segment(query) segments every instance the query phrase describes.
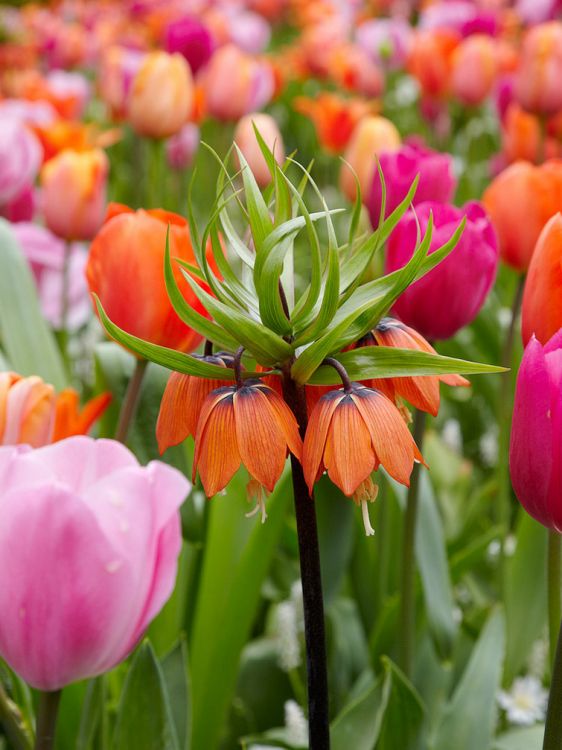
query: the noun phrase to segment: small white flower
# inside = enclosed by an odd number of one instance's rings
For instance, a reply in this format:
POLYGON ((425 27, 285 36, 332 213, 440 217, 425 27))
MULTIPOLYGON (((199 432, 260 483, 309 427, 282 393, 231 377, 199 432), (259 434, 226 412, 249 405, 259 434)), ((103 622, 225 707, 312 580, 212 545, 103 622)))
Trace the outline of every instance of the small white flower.
POLYGON ((291 600, 286 600, 277 605, 274 616, 274 630, 277 640, 277 645, 279 665, 285 672, 289 672, 294 669, 298 668, 302 662, 299 638, 298 617, 295 606, 291 600))
POLYGON ((287 740, 289 744, 306 746, 308 742, 308 722, 300 705, 293 700, 289 700, 284 703, 285 723, 287 734, 287 740))
POLYGON ((441 436, 444 443, 453 450, 460 453, 462 450, 462 436, 461 427, 459 421, 455 419, 448 419, 443 425, 441 436))
POLYGON ((490 467, 496 465, 498 457, 498 439, 497 428, 492 428, 481 436, 479 443, 480 452, 483 462, 490 467))
POLYGON ((510 308, 506 307, 503 307, 498 310, 497 316, 500 326, 504 329, 506 329, 511 325, 512 312, 510 308))
POLYGON ((487 548, 487 557, 489 562, 496 563, 499 558, 501 550, 501 543, 499 539, 493 539, 489 544, 487 548))
POLYGON ((499 705, 506 713, 507 719, 512 725, 529 726, 544 719, 546 711, 548 696, 548 692, 536 677, 529 675, 528 676, 516 678, 513 683, 509 692, 505 691, 500 691, 497 698, 499 705))
POLYGON ((514 535, 510 534, 505 538, 504 545, 504 554, 508 557, 512 557, 515 552, 517 545, 517 540, 514 535))
POLYGON ((536 641, 535 641, 531 649, 528 664, 529 672, 534 676, 540 679, 544 675, 549 659, 549 646, 547 638, 545 637, 536 641))

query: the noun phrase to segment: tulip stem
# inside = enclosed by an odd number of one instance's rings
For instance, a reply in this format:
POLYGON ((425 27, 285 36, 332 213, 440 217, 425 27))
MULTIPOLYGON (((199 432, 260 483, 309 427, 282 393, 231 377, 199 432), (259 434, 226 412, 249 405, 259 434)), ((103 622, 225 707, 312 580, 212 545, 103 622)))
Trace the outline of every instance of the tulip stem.
POLYGON ((559 750, 562 746, 562 624, 558 638, 558 642, 553 663, 551 684, 548 705, 543 746, 543 750, 559 750))
POLYGON ((65 241, 61 279, 60 317, 60 326, 59 339, 61 351, 65 365, 69 365, 68 354, 68 340, 69 336, 68 331, 69 292, 70 268, 70 263, 72 247, 70 241, 65 241))
POLYGON ((0 682, 0 724, 3 728, 7 738, 15 750, 30 750, 31 745, 24 728, 21 715, 18 707, 10 698, 6 692, 2 684, 0 682))
POLYGON ((118 424, 115 434, 115 440, 125 443, 127 439, 128 433, 136 412, 141 388, 148 362, 148 360, 141 359, 137 359, 133 373, 129 382, 127 388, 119 416, 118 424))
POLYGON ((62 690, 48 692, 41 692, 39 696, 39 705, 37 719, 36 737, 34 750, 52 750, 54 746, 58 711, 62 690))
POLYGON ((509 438, 511 423, 511 413, 513 402, 512 374, 511 370, 513 359, 516 326, 522 302, 525 280, 525 276, 520 274, 512 302, 510 318, 501 356, 501 363, 503 367, 508 368, 501 376, 498 410, 497 415, 499 431, 498 444, 498 456, 499 460, 498 471, 498 520, 502 530, 502 542, 500 552, 499 568, 500 586, 504 586, 505 548, 505 541, 509 532, 511 511, 509 468, 508 464, 509 456, 509 438))
MULTIPOLYGON (((302 580, 308 691, 309 750, 329 750, 330 745, 329 726, 329 707, 324 618, 324 610, 317 525, 314 502, 308 491, 301 464, 295 456, 291 455, 292 477, 299 549, 301 580, 302 580)), ((307 422, 307 409, 304 388, 293 381, 287 370, 283 379, 283 393, 285 400, 295 415, 303 439, 306 430, 307 422)))
MULTIPOLYGON (((412 673, 415 635, 415 591, 414 587, 415 571, 415 544, 418 508, 420 468, 420 464, 416 463, 413 468, 408 491, 404 520, 403 535, 401 581, 400 616, 400 638, 401 666, 406 676, 410 677, 412 673)), ((414 416, 413 437, 420 451, 422 447, 426 421, 426 413, 420 410, 416 410, 414 416)))
POLYGON ((547 573, 548 589, 548 609, 549 631, 550 653, 551 662, 554 662, 557 648, 557 641, 558 633, 561 617, 561 546, 560 535, 555 531, 549 531, 548 544, 548 569, 547 573))

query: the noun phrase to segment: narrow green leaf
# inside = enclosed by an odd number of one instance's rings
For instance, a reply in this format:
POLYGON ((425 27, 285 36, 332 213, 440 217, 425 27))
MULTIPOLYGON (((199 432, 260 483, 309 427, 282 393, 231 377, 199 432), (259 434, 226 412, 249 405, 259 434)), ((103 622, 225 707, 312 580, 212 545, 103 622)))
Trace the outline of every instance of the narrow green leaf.
POLYGON ((187 302, 178 286, 171 263, 169 243, 167 236, 164 263, 164 276, 167 294, 175 311, 183 322, 204 337, 223 349, 233 351, 237 348, 237 342, 221 327, 198 312, 187 302))
POLYGON ((90 680, 87 687, 81 714, 78 735, 76 741, 76 750, 92 750, 96 734, 101 721, 102 713, 105 708, 104 703, 105 691, 103 683, 106 676, 100 676, 100 677, 90 680))
MULTIPOLYGON (((425 352, 391 347, 373 346, 360 348, 338 354, 337 358, 346 369, 351 379, 357 381, 374 378, 397 377, 420 375, 461 374, 489 374, 503 372, 505 368, 493 365, 482 364, 425 352)), ((342 383, 334 369, 323 365, 306 381, 313 385, 333 385, 342 383)))
POLYGON ((114 324, 107 316, 98 297, 94 296, 101 322, 111 338, 124 346, 131 351, 142 357, 175 371, 202 377, 223 379, 227 380, 234 379, 234 372, 230 369, 211 364, 192 356, 165 347, 159 346, 143 340, 124 331, 114 324))
POLYGON ((8 222, 0 218, 0 334, 3 352, 12 369, 23 375, 38 375, 57 389, 61 389, 68 385, 68 378, 52 332, 43 318, 39 305, 36 289, 30 270, 8 222))
POLYGON ((455 747, 464 750, 482 750, 491 746, 493 736, 496 711, 496 695, 499 688, 505 643, 505 623, 501 610, 496 609, 490 616, 481 633, 462 677, 445 709, 436 733, 435 739, 431 746, 435 750, 450 750, 455 747))
POLYGON ((284 362, 292 356, 293 348, 274 332, 236 309, 227 306, 217 300, 200 287, 189 275, 184 273, 185 277, 198 298, 217 323, 249 351, 260 364, 269 366, 284 362))
POLYGON ((381 660, 384 668, 386 680, 390 680, 391 688, 386 710, 384 714, 382 727, 377 750, 413 750, 419 746, 417 744, 425 712, 425 708, 420 696, 416 689, 403 673, 388 657, 384 656, 381 660))
POLYGON ((258 185, 252 172, 243 154, 236 144, 234 144, 242 170, 242 176, 245 192, 246 203, 249 216, 250 226, 256 249, 256 254, 260 253, 263 243, 272 230, 273 226, 268 209, 258 185))
POLYGON ((118 712, 113 746, 113 750, 156 750, 180 750, 173 722, 169 701, 161 669, 150 644, 145 641, 139 648, 133 660, 125 682, 118 712))
POLYGON ((543 744, 544 732, 545 728, 543 723, 535 726, 515 729, 500 735, 496 739, 493 746, 493 750, 542 750, 543 744))

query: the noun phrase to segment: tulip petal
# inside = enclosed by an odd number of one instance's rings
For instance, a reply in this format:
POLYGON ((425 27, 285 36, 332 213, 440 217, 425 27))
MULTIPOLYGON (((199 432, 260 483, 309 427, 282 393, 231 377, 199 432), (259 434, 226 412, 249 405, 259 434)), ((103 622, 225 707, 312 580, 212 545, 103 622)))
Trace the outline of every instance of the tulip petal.
POLYGON ((313 487, 323 469, 322 461, 327 437, 334 411, 344 396, 343 390, 334 390, 322 397, 314 408, 310 416, 304 441, 302 459, 303 473, 310 493, 312 496, 313 487))
POLYGON ((513 488, 517 497, 529 514, 541 523, 549 527, 553 524, 548 506, 548 496, 553 467, 552 449, 553 445, 553 427, 551 415, 551 388, 543 349, 540 343, 533 337, 525 349, 517 380, 511 432, 510 453, 510 469, 513 488))
POLYGON ((368 429, 354 402, 350 397, 346 396, 340 402, 334 412, 328 433, 324 453, 324 463, 330 479, 340 488, 345 495, 350 496, 375 468, 376 459, 368 429))
POLYGON ((241 387, 234 395, 234 409, 237 440, 241 458, 251 476, 263 485, 268 491, 272 492, 284 468, 287 455, 287 441, 274 409, 270 407, 268 397, 257 387, 241 387))
POLYGON ((0 567, 7 572, 0 590, 0 651, 14 670, 34 687, 44 690, 56 690, 73 681, 96 674, 96 664, 100 651, 105 650, 120 622, 130 616, 128 591, 131 572, 126 564, 115 568, 116 552, 102 533, 93 514, 82 501, 59 484, 8 491, 1 499, 3 521, 0 527, 0 567))

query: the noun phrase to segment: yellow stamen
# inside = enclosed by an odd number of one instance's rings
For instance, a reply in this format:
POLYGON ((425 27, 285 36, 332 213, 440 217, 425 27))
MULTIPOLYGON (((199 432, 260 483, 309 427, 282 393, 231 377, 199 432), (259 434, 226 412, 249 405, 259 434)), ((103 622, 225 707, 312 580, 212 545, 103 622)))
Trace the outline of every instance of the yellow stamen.
POLYGON ((362 517, 366 535, 369 536, 373 536, 375 532, 370 522, 368 507, 368 502, 374 502, 378 494, 379 486, 375 484, 370 476, 360 484, 352 496, 353 501, 359 506, 361 507, 362 517))

